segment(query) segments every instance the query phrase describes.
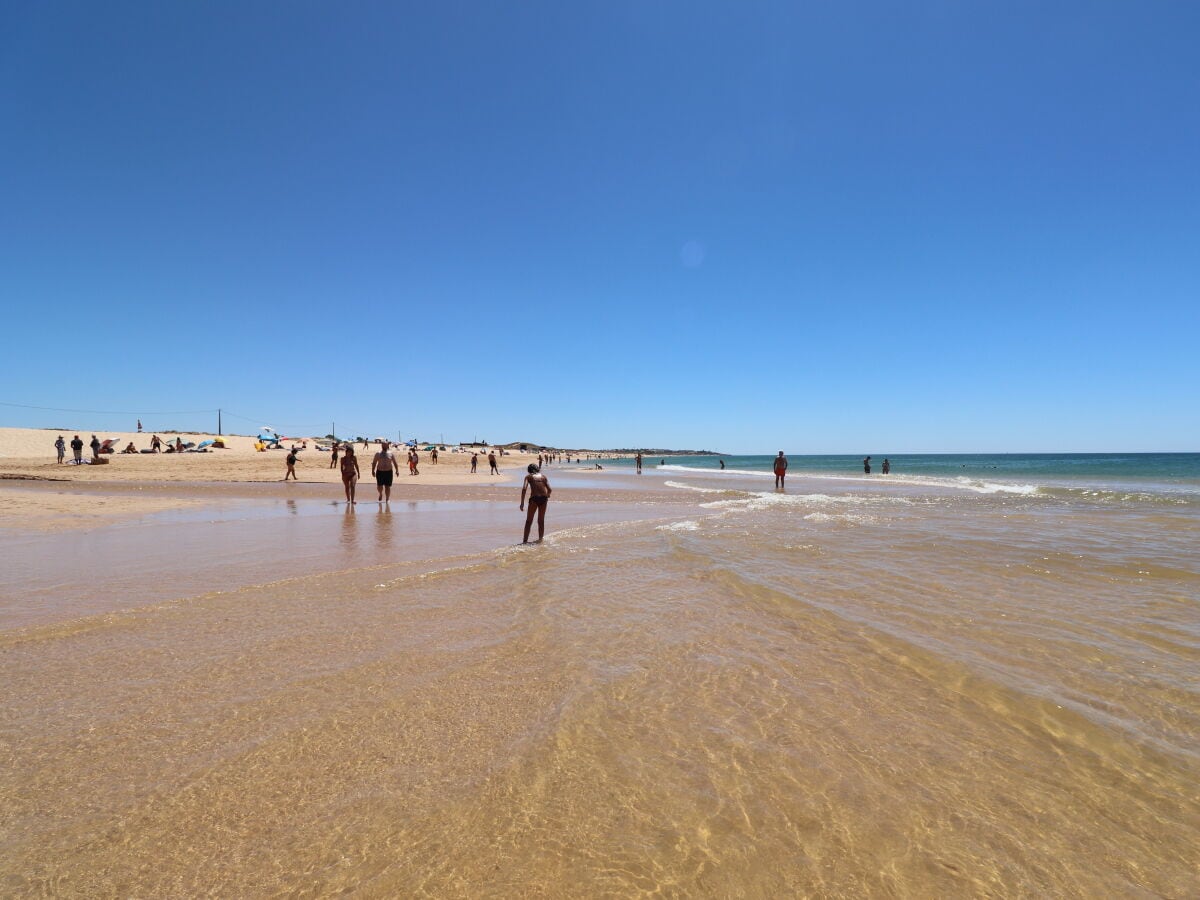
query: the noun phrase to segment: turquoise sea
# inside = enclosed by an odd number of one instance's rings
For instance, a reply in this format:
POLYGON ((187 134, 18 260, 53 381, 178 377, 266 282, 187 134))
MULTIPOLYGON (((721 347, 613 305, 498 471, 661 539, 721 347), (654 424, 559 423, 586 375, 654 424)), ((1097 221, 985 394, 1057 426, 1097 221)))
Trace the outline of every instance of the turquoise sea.
MULTIPOLYGON (((1003 488, 1093 487, 1107 489, 1122 487, 1170 492, 1200 493, 1200 453, 1083 453, 967 454, 889 454, 892 480, 952 479, 995 484, 1003 488)), ((646 457, 644 465, 668 473, 674 470, 719 470, 723 460, 727 474, 771 473, 774 456, 770 455, 646 457)), ((788 455, 790 476, 864 477, 861 455, 788 455)), ((884 454, 872 454, 872 477, 880 477, 884 454)), ((633 459, 618 459, 604 464, 622 467, 634 465, 633 459)))

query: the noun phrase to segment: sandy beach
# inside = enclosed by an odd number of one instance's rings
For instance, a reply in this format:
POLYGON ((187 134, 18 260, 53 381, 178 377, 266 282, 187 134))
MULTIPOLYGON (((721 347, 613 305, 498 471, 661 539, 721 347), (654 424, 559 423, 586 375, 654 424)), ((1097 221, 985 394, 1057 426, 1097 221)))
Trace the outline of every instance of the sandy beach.
POLYGON ((302 455, 300 483, 282 483, 283 452, 256 453, 247 438, 222 453, 118 457, 108 466, 57 466, 45 431, 4 429, 0 444, 0 674, 9 696, 0 713, 0 880, 9 896, 267 896, 283 894, 458 897, 1000 895, 1186 894, 1194 881, 1200 713, 1190 686, 1200 508, 1188 494, 1067 490, 944 479, 878 482, 796 473, 787 491, 768 491, 769 473, 553 466, 547 543, 519 546, 518 478, 529 457, 504 456, 502 477, 470 476, 464 455, 398 478, 391 504, 377 504, 368 477, 355 507, 346 506, 325 455, 302 455))

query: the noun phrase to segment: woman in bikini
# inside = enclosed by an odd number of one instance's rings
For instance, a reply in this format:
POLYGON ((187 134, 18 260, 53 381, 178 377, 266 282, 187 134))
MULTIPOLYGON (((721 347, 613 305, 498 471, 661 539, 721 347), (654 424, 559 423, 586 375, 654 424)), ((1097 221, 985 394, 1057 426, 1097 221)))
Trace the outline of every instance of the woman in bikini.
POLYGON ((356 504, 355 495, 357 482, 360 476, 360 470, 352 444, 347 444, 340 462, 341 475, 345 489, 347 504, 356 504))

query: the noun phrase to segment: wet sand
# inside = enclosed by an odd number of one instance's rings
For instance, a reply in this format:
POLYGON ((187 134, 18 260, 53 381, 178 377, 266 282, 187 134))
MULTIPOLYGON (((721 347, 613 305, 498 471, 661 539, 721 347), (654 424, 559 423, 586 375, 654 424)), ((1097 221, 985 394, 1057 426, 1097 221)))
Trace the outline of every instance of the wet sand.
MULTIPOLYGON (((1196 693, 1199 511, 1195 508, 944 492, 907 486, 858 487, 812 481, 783 495, 700 477, 675 490, 661 478, 552 472, 551 539, 542 547, 513 547, 522 520, 512 486, 496 496, 394 500, 389 514, 368 502, 349 515, 323 487, 236 485, 206 487, 200 507, 148 513, 110 527, 4 534, 4 595, 26 598, 0 610, 0 676, 9 695, 0 715, 0 883, 11 896, 255 896, 354 892, 362 896, 1185 896, 1193 892, 1200 821, 1200 705, 1196 693)), ((180 487, 140 485, 150 498, 180 487)), ((80 502, 107 495, 89 486, 80 502)))

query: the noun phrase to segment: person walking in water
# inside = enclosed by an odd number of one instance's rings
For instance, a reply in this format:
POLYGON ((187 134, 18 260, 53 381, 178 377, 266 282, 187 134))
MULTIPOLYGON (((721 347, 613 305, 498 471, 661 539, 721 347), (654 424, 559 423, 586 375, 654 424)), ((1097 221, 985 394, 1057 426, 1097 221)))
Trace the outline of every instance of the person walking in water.
POLYGON ((871 456, 866 456, 863 461, 863 468, 865 474, 871 474, 871 456))
POLYGON ((637 474, 642 474, 643 458, 642 453, 638 451, 635 458, 636 464, 636 470, 637 474))
POLYGON ((63 464, 65 455, 66 444, 62 435, 59 435, 54 445, 57 453, 57 460, 58 464, 63 464))
POLYGON ((298 481, 298 477, 295 470, 295 466, 298 458, 296 449, 293 446, 289 451, 286 458, 287 470, 285 474, 285 482, 290 478, 298 481))
POLYGON ((488 456, 488 460, 490 468, 489 474, 500 474, 498 469, 495 451, 489 451, 488 456))
POLYGON ((722 471, 726 468, 725 463, 723 459, 719 459, 719 467, 722 471))
POLYGON ((533 520, 536 511, 538 518, 538 537, 537 542, 542 542, 544 535, 546 510, 552 490, 547 477, 541 474, 537 465, 530 463, 527 468, 528 473, 523 483, 521 491, 520 509, 525 510, 527 490, 529 494, 529 506, 524 527, 523 538, 523 543, 528 543, 533 520))
POLYGON ((378 502, 384 502, 390 501, 390 494, 396 467, 396 460, 394 454, 389 451, 390 442, 382 441, 381 450, 374 455, 372 463, 372 474, 376 480, 378 492, 378 502))
POLYGON ((774 461, 773 469, 775 477, 775 485, 776 489, 780 489, 784 487, 787 468, 788 468, 788 460, 781 449, 774 461))
POLYGON ((352 505, 356 503, 356 486, 361 475, 358 462, 352 444, 347 444, 340 466, 342 480, 344 485, 347 503, 352 505))
POLYGON ((881 472, 884 476, 890 474, 891 465, 889 459, 885 458, 882 464, 881 472))

